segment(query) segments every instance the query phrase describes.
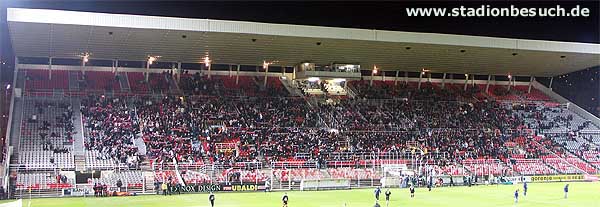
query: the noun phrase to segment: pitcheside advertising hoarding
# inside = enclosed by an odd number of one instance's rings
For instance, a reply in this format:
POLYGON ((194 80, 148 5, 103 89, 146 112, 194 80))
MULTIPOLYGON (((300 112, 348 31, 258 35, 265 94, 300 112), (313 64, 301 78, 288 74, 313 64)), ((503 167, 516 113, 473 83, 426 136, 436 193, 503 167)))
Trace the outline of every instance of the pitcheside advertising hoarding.
POLYGON ((171 187, 171 191, 177 192, 178 191, 185 193, 202 192, 208 192, 223 191, 223 187, 222 185, 214 184, 190 184, 192 185, 180 186, 173 186, 171 187))
POLYGON ((223 185, 223 191, 258 191, 266 189, 264 183, 260 183, 258 184, 237 184, 227 185, 223 185))

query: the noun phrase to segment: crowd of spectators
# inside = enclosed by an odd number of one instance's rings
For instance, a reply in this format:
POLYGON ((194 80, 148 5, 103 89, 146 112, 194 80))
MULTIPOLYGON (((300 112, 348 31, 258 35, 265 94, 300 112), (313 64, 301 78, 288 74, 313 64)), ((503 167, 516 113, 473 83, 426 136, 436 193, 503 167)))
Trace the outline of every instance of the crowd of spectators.
MULTIPOLYGON (((198 74, 185 74, 179 85, 186 95, 181 96, 169 95, 161 98, 151 97, 137 98, 132 102, 137 114, 132 114, 125 99, 97 97, 86 98, 82 111, 91 136, 85 146, 120 160, 135 153, 137 149, 131 145, 131 140, 139 133, 148 147, 147 156, 158 162, 200 163, 207 161, 232 166, 240 162, 265 162, 301 159, 314 161, 321 166, 325 165, 327 160, 343 160, 373 159, 368 157, 339 156, 343 154, 395 154, 401 156, 414 152, 415 147, 423 150, 438 166, 470 159, 509 159, 516 149, 504 146, 506 142, 525 136, 521 131, 533 127, 553 127, 547 123, 568 124, 573 117, 555 117, 547 122, 541 122, 536 126, 526 123, 525 118, 545 119, 542 113, 535 112, 532 108, 524 108, 533 112, 526 115, 514 113, 514 109, 503 103, 491 100, 463 99, 457 97, 471 97, 475 90, 466 91, 440 88, 434 84, 427 82, 418 89, 413 85, 404 83, 396 85, 382 82, 376 83, 376 87, 369 87, 365 81, 350 82, 360 97, 355 99, 342 99, 331 102, 323 102, 310 106, 305 99, 284 96, 260 97, 218 96, 225 93, 220 77, 207 78, 198 74)), ((541 152, 524 144, 520 154, 533 158, 542 156, 541 152)), ((551 147, 560 153, 561 146, 551 147)), ((538 140, 542 143, 549 141, 554 144, 551 140, 538 140)))
POLYGON ((87 150, 97 150, 101 154, 95 159, 115 159, 116 162, 129 164, 130 166, 135 164, 140 161, 137 155, 138 149, 133 143, 135 136, 139 131, 139 124, 133 118, 126 99, 122 98, 112 98, 101 96, 90 96, 82 100, 81 112, 83 116, 84 128, 86 135, 85 146, 87 150))
MULTIPOLYGON (((320 160, 337 158, 327 156, 331 153, 367 153, 371 152, 392 153, 403 153, 409 150, 406 142, 415 141, 419 143, 420 147, 444 156, 449 163, 462 159, 499 158, 508 158, 508 150, 501 146, 511 135, 508 131, 523 127, 523 122, 508 108, 502 107, 501 103, 486 100, 467 103, 453 100, 456 92, 439 89, 430 84, 424 84, 421 90, 417 90, 408 85, 400 86, 396 89, 372 87, 382 91, 393 90, 395 96, 406 97, 402 100, 379 102, 363 99, 342 99, 334 103, 323 103, 311 108, 301 98, 280 97, 264 98, 214 97, 210 92, 218 91, 219 84, 212 84, 217 78, 209 79, 196 75, 186 76, 193 83, 183 87, 208 96, 201 98, 190 96, 168 96, 160 99, 144 98, 136 102, 142 135, 149 148, 148 155, 161 161, 171 161, 174 157, 180 162, 198 163, 206 156, 213 162, 231 165, 238 162, 277 161, 293 159, 299 154, 307 154, 306 159, 320 160), (216 143, 233 143, 228 147, 217 147, 216 143), (322 127, 334 128, 340 131, 333 132, 322 127)), ((359 83, 356 87, 362 87, 359 83)))
MULTIPOLYGON (((34 105, 37 114, 42 114, 46 110, 54 110, 49 107, 55 107, 59 108, 64 111, 55 118, 54 122, 50 123, 50 121, 46 120, 41 121, 41 125, 38 129, 40 138, 42 142, 42 149, 45 150, 52 151, 55 153, 64 153, 68 152, 68 149, 62 146, 57 146, 50 140, 65 136, 64 137, 66 142, 73 143, 74 126, 73 123, 73 110, 71 105, 66 103, 57 103, 56 106, 52 103, 44 102, 39 102, 34 105), (57 130, 48 131, 52 128, 60 128, 64 129, 64 135, 56 131, 57 130)), ((28 123, 38 123, 40 120, 37 120, 37 116, 33 115, 35 116, 28 118, 28 123)))

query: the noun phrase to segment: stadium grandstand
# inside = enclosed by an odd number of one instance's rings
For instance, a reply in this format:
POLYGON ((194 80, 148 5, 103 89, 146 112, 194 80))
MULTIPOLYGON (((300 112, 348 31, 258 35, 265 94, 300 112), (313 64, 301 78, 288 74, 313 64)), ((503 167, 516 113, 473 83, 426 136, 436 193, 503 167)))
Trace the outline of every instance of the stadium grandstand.
POLYGON ((9 91, 10 104, 5 143, 3 148, 2 187, 10 198, 92 196, 97 190, 132 194, 157 194, 164 183, 176 191, 193 192, 224 191, 294 190, 308 190, 387 187, 406 187, 409 182, 423 187, 431 177, 440 186, 542 180, 597 180, 600 173, 600 119, 554 92, 552 88, 553 77, 599 65, 600 48, 598 44, 487 37, 244 22, 51 10, 9 8, 7 16, 10 35, 16 58, 12 87, 9 91))

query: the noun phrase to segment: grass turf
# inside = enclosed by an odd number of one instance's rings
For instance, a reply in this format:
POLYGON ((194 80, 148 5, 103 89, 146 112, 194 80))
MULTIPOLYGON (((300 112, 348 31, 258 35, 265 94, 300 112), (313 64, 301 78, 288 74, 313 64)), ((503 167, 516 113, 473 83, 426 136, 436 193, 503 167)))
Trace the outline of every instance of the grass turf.
MULTIPOLYGON (((485 206, 490 207, 515 206, 513 197, 514 192, 517 188, 521 189, 519 202, 516 206, 521 207, 571 207, 575 206, 588 207, 600 207, 600 183, 570 183, 569 199, 563 199, 563 188, 566 183, 530 183, 527 197, 522 196, 522 185, 512 185, 439 188, 434 189, 430 192, 423 188, 416 189, 415 198, 410 198, 407 189, 391 189, 392 192, 390 206, 396 207, 401 206, 436 207, 440 206, 457 207, 471 206, 480 207, 485 206)), ((208 194, 183 194, 179 195, 165 196, 150 195, 131 197, 109 197, 97 198, 91 197, 51 198, 31 199, 31 207, 119 207, 123 206, 142 207, 158 206, 181 207, 209 207, 208 194)), ((343 207, 343 203, 347 203, 347 207, 372 207, 375 203, 373 189, 358 189, 354 190, 324 191, 289 191, 289 207, 343 207)), ((253 192, 249 193, 216 193, 216 207, 281 207, 281 199, 283 192, 253 192)), ((384 195, 381 195, 381 206, 385 207, 384 195)), ((22 205, 27 207, 29 200, 24 199, 22 205)))

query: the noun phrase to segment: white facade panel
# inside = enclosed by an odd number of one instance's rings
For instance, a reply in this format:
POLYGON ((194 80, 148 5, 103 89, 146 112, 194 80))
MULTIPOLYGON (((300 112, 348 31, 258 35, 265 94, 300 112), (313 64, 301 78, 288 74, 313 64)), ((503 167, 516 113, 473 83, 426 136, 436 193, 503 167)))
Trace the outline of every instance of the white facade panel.
POLYGON ((541 40, 518 40, 519 49, 544 51, 561 52, 584 53, 593 54, 600 54, 600 44, 576 43, 568 42, 539 41, 541 40))
POLYGON ((481 37, 477 36, 455 35, 442 34, 424 33, 406 32, 384 31, 378 31, 378 41, 391 42, 419 43, 424 44, 429 44, 450 45, 472 47, 480 47, 497 48, 512 49, 516 48, 516 40, 514 39, 501 38, 481 37))
POLYGON ((23 22, 101 26, 152 29, 193 31, 204 31, 251 34, 317 38, 358 40, 431 44, 512 49, 516 49, 561 52, 570 52, 594 54, 600 54, 600 44, 594 44, 516 39, 444 34, 421 33, 373 30, 327 27, 277 24, 215 20, 131 15, 98 13, 68 11, 37 9, 8 8, 7 16, 8 22, 23 22))

